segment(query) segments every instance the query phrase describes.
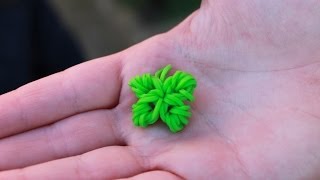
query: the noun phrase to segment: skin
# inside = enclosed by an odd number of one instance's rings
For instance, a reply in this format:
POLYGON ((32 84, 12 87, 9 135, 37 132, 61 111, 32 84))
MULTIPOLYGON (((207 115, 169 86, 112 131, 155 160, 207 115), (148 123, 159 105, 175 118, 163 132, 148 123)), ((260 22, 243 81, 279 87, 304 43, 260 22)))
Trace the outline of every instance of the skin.
POLYGON ((0 96, 0 179, 115 179, 119 178, 138 179, 319 179, 320 155, 320 59, 320 2, 315 0, 241 0, 208 0, 202 2, 201 8, 172 30, 164 34, 159 35, 117 54, 90 61, 24 86, 12 92, 0 96), (131 106, 136 100, 127 83, 133 76, 147 72, 153 72, 169 63, 175 68, 190 72, 198 79, 198 87, 195 92, 196 100, 192 105, 193 113, 189 126, 181 133, 173 134, 161 123, 145 129, 134 127, 131 120, 131 106))

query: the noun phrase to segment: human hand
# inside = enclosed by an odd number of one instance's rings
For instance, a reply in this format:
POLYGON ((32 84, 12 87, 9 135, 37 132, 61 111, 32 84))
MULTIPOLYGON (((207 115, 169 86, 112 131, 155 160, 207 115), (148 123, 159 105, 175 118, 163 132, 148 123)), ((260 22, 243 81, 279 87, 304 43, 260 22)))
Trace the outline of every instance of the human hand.
POLYGON ((320 72, 319 55, 320 42, 319 1, 303 1, 275 0, 237 1, 233 0, 215 1, 206 0, 200 9, 172 31, 155 37, 118 54, 88 62, 30 84, 0 97, 0 171, 0 179, 18 178, 23 179, 107 179, 134 177, 138 179, 181 179, 316 179, 320 177, 318 170, 320 163, 320 122, 319 118, 320 72), (157 124, 146 129, 134 127, 131 120, 131 106, 136 99, 127 84, 134 75, 153 71, 171 63, 175 68, 190 72, 198 79, 198 87, 195 92, 196 101, 192 105, 193 116, 185 130, 176 134, 171 134, 163 124, 157 124))

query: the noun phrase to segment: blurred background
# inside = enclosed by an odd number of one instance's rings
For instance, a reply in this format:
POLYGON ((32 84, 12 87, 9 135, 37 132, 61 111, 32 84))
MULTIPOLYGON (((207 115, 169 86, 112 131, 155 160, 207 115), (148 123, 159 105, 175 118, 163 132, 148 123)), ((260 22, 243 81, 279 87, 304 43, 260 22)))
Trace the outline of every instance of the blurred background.
POLYGON ((186 17, 200 6, 200 0, 173 1, 167 0, 0 0, 0 94, 13 90, 26 83, 65 69, 71 66, 82 62, 88 60, 118 52, 151 36, 168 30, 180 22, 186 17))

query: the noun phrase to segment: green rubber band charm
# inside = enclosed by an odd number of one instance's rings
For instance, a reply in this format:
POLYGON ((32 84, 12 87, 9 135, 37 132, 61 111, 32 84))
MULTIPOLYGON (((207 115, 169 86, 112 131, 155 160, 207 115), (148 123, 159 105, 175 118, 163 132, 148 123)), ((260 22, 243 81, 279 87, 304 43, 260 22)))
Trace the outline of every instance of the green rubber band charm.
POLYGON ((160 119, 167 125, 171 132, 175 133, 181 131, 189 123, 189 119, 192 115, 190 106, 187 102, 192 102, 195 100, 193 93, 197 85, 196 79, 189 73, 181 71, 177 71, 171 76, 167 76, 172 68, 171 65, 167 65, 167 66, 159 70, 153 75, 148 73, 135 77, 130 80, 129 85, 138 99, 136 103, 132 107, 133 118, 132 119, 135 126, 142 127, 147 127, 155 123, 160 119))

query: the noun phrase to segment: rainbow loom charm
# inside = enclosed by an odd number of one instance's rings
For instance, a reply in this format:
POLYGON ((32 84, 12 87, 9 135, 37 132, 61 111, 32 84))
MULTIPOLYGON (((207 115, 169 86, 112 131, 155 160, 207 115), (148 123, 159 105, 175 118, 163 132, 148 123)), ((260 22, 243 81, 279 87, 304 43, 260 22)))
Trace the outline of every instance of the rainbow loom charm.
POLYGON ((138 100, 132 107, 134 125, 140 127, 146 127, 153 124, 158 121, 159 117, 168 126, 171 132, 175 133, 183 130, 186 125, 188 125, 191 114, 191 110, 190 105, 184 103, 188 101, 193 103, 194 99, 193 93, 197 85, 197 81, 191 74, 181 71, 176 71, 172 76, 166 77, 171 69, 171 65, 167 65, 167 66, 159 70, 153 76, 149 73, 134 77, 130 80, 129 85, 136 96, 138 100))

